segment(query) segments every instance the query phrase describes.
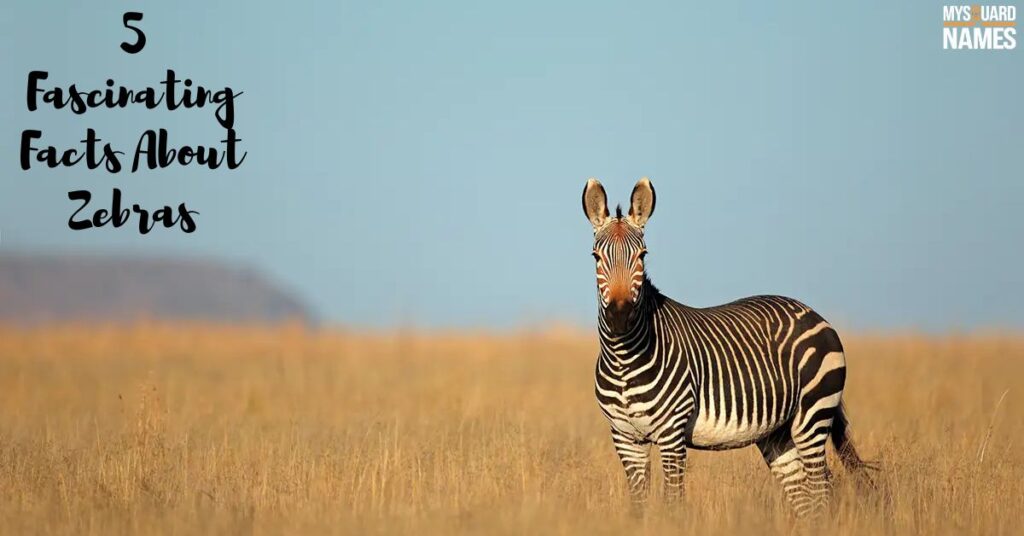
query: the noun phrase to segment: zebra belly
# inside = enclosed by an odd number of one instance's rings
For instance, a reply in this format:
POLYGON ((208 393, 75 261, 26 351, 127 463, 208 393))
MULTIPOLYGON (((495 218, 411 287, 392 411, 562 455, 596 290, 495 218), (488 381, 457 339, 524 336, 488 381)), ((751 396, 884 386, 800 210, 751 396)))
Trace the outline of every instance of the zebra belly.
POLYGON ((716 419, 706 411, 699 411, 694 422, 690 442, 693 447, 709 449, 726 449, 743 447, 751 444, 763 438, 776 429, 780 423, 770 422, 762 426, 760 423, 742 422, 734 415, 732 419, 716 419))

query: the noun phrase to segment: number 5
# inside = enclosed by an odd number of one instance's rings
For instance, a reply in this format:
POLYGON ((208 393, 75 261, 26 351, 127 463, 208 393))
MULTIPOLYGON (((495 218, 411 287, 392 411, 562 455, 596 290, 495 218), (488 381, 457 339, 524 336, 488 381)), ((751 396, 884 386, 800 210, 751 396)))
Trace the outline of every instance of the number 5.
POLYGON ((135 43, 130 44, 126 41, 119 46, 126 52, 130 54, 135 54, 142 50, 146 43, 146 37, 143 31, 137 27, 128 24, 133 21, 141 21, 143 18, 143 14, 139 12, 126 12, 123 16, 123 23, 125 28, 132 30, 136 33, 137 39, 135 43))

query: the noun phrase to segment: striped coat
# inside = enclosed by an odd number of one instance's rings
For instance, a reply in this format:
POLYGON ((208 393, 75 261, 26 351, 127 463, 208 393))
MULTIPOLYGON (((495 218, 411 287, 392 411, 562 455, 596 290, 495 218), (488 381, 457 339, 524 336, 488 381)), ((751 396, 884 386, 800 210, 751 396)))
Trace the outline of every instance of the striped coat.
POLYGON ((693 308, 661 295, 648 278, 644 266, 646 251, 642 231, 654 208, 655 196, 650 180, 643 179, 634 187, 629 214, 609 215, 603 186, 592 178, 583 192, 584 211, 594 227, 594 254, 598 287, 600 352, 595 373, 595 389, 599 406, 610 423, 613 442, 624 467, 635 503, 645 502, 650 482, 650 446, 660 449, 667 498, 681 496, 687 448, 722 450, 756 444, 798 515, 820 512, 828 505, 830 488, 824 448, 831 437, 846 466, 858 469, 868 466, 858 456, 849 437, 847 419, 841 403, 846 375, 846 359, 838 334, 820 315, 797 300, 778 296, 756 296, 709 308, 693 308))

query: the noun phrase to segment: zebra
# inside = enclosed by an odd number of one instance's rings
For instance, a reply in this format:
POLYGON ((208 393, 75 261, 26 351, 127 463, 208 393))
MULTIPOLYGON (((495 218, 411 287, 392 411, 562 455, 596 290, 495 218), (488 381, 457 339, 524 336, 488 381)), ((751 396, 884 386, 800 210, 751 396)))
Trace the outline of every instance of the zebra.
POLYGON ((796 299, 767 295, 750 297, 706 309, 679 304, 659 292, 646 274, 644 228, 655 208, 655 190, 646 176, 634 186, 628 215, 624 216, 620 205, 610 218, 605 190, 595 178, 587 181, 582 198, 584 211, 593 228, 599 308, 598 325, 600 348, 595 374, 595 392, 601 411, 610 423, 614 447, 624 468, 633 504, 642 507, 650 493, 650 446, 655 444, 661 457, 665 500, 682 498, 687 449, 724 450, 756 444, 798 518, 821 512, 828 508, 832 484, 824 453, 830 437, 844 466, 853 471, 873 466, 860 458, 850 437, 849 424, 841 399, 846 377, 846 360, 837 332, 820 315, 796 299))

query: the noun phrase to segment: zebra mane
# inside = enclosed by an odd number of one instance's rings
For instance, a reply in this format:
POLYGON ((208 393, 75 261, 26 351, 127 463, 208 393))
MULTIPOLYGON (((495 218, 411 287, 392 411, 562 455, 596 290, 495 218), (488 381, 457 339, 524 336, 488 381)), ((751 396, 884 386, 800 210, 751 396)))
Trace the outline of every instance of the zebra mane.
POLYGON ((616 218, 622 218, 622 209, 621 204, 618 204, 616 207, 616 218))

